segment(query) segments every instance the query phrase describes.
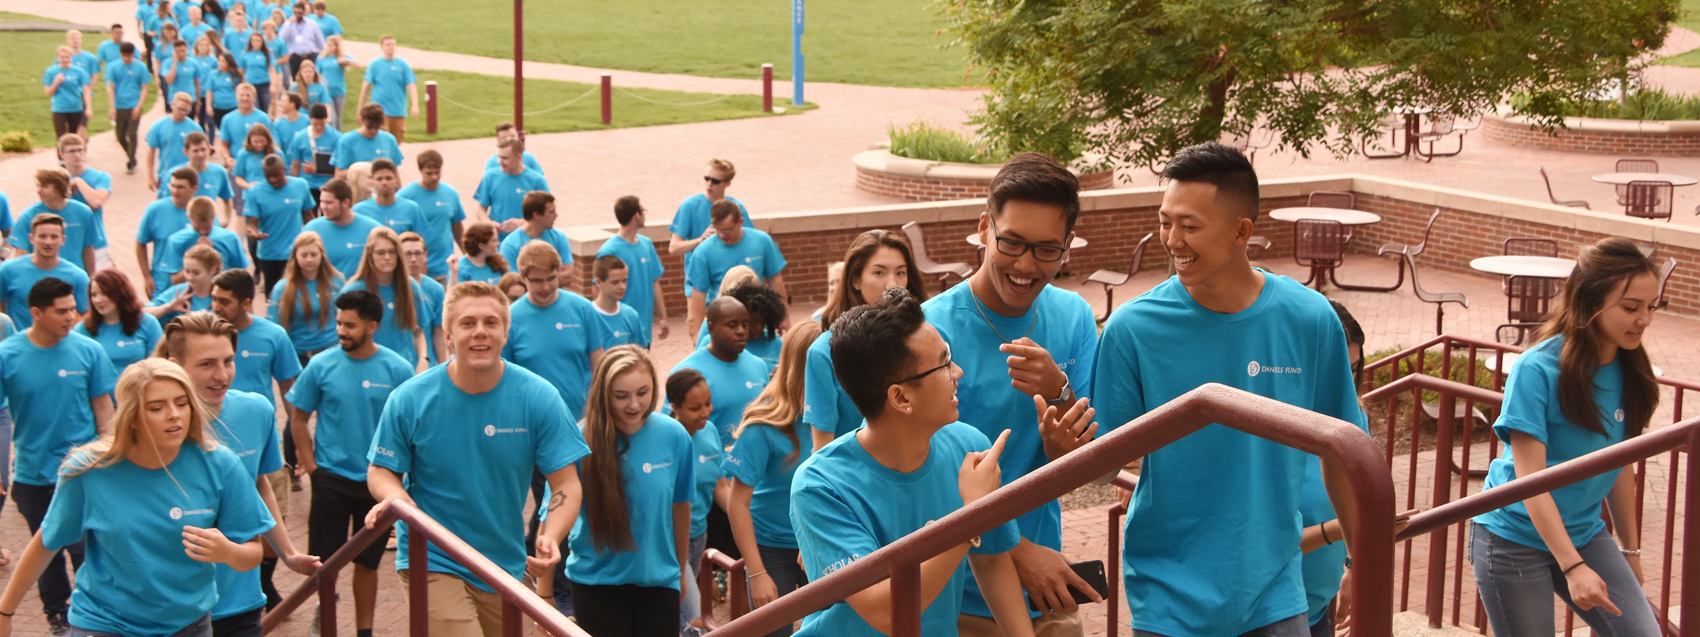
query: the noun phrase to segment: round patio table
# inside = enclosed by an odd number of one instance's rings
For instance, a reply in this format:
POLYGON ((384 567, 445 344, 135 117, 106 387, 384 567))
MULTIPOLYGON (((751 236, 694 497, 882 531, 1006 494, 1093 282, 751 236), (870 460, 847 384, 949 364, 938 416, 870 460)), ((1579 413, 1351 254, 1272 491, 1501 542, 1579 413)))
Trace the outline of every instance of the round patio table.
POLYGON ((1615 172, 1592 175, 1592 181, 1621 185, 1627 185, 1633 181, 1646 181, 1670 183, 1673 187, 1693 185, 1700 182, 1696 177, 1671 173, 1644 173, 1626 172, 1620 173, 1615 172))
POLYGON ((1567 279, 1576 266, 1576 261, 1571 259, 1535 256, 1509 255, 1498 255, 1478 258, 1470 262, 1470 268, 1483 272, 1505 276, 1516 276, 1567 279))
POLYGON ((1290 207, 1272 210, 1269 214, 1270 218, 1281 221, 1290 222, 1296 222, 1302 220, 1324 220, 1335 221, 1344 225, 1365 225, 1379 223, 1382 219, 1379 215, 1368 212, 1336 208, 1314 207, 1290 207))

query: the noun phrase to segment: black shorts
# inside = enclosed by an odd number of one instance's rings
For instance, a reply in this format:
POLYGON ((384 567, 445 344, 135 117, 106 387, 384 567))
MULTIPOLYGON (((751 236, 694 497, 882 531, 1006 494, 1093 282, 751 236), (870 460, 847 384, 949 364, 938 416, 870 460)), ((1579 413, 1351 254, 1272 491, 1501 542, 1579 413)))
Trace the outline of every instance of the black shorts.
POLYGON ((262 624, 264 607, 220 619, 212 620, 211 625, 212 637, 263 637, 262 624))
MULTIPOLYGON (((312 488, 308 526, 308 553, 327 559, 344 545, 352 534, 363 528, 366 516, 377 503, 370 493, 366 482, 350 480, 335 474, 321 467, 310 475, 312 488)), ((380 538, 354 557, 354 563, 374 570, 378 568, 385 552, 385 540, 380 538)))

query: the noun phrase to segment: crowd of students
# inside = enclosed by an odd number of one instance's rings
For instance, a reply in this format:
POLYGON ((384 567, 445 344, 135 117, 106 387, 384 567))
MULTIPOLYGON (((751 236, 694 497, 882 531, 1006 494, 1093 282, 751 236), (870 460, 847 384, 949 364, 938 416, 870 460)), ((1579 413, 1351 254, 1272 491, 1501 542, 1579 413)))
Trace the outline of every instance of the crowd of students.
MULTIPOLYGON (((1 636, 33 579, 55 634, 257 635, 276 563, 307 573, 395 500, 415 505, 515 577, 525 575, 593 635, 666 635, 699 630, 697 569, 706 546, 744 558, 752 607, 766 605, 1071 452, 1203 383, 1219 382, 1367 427, 1355 388, 1364 335, 1342 308, 1298 283, 1252 266, 1243 250, 1259 214, 1257 176, 1242 154, 1216 143, 1185 149, 1166 165, 1159 226, 1176 275, 1119 308, 1100 332, 1086 300, 1051 284, 1063 267, 1080 208, 1077 178, 1046 156, 1018 154, 995 177, 977 230, 988 249, 968 281, 929 296, 906 240, 882 229, 852 239, 818 319, 792 323, 780 248, 726 192, 736 168, 720 158, 705 165, 704 188, 674 212, 667 250, 684 257, 685 337, 698 345, 663 378, 646 348, 670 334, 663 266, 636 196, 614 202, 619 229, 598 251, 592 299, 571 289, 573 259, 542 169, 509 124, 466 213, 434 150, 418 152, 419 182, 401 184, 399 139, 413 78, 387 38, 374 103, 359 106, 360 131, 337 134, 340 105, 302 79, 344 64, 339 52, 310 63, 313 47, 335 48, 336 34, 308 31, 305 5, 294 14, 245 37, 259 66, 221 101, 218 90, 168 91, 172 112, 148 131, 150 186, 160 190, 137 229, 139 286, 110 264, 101 214, 112 181, 85 164, 86 144, 69 122, 57 148, 66 167, 36 174, 40 203, 19 215, 0 274, 0 300, 14 334, 0 343, 0 384, 10 404, 14 498, 34 533, 0 601, 1 636), (312 488, 307 552, 290 545, 284 525, 293 477, 312 488), (264 34, 281 26, 290 73, 264 34), (72 596, 63 555, 79 568, 72 596), (268 119, 268 98, 289 116, 268 119)), ((1122 569, 1136 635, 1315 635, 1349 623, 1349 508, 1340 471, 1326 461, 1225 427, 1211 426, 1145 457, 1129 508, 1122 569)), ((1538 345, 1512 367, 1497 432, 1511 450, 1492 465, 1488 488, 1638 434, 1659 400, 1642 340, 1657 291, 1653 265, 1625 240, 1586 246, 1538 345)), ((1470 551, 1495 634, 1550 634, 1554 591, 1602 632, 1652 635, 1654 620, 1641 592, 1630 474, 1616 472, 1479 517, 1470 551), (1618 543, 1600 521, 1600 500, 1609 500, 1618 543)), ((1103 601, 1061 553, 1061 511, 1054 500, 921 565, 924 634, 1082 635, 1076 594, 1103 601)), ((430 587, 433 632, 495 636, 502 613, 493 588, 432 545, 426 582, 408 581, 408 530, 397 529, 402 583, 430 587)), ((882 582, 803 619, 799 635, 873 635, 890 631, 891 585, 882 582)), ((162 4, 141 22, 155 51, 224 46, 205 16, 213 0, 181 12, 162 4)), ((353 588, 359 637, 371 636, 381 544, 355 558, 353 588)), ((224 7, 222 29, 240 34, 261 2, 224 7)))

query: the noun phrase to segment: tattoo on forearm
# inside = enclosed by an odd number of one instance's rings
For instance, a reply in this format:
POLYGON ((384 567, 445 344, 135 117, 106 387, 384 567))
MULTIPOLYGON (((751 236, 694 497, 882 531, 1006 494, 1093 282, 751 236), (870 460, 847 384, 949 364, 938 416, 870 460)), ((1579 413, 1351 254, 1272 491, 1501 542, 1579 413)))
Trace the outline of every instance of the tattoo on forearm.
POLYGON ((548 506, 548 511, 552 512, 565 505, 565 497, 563 493, 559 492, 553 493, 548 506))

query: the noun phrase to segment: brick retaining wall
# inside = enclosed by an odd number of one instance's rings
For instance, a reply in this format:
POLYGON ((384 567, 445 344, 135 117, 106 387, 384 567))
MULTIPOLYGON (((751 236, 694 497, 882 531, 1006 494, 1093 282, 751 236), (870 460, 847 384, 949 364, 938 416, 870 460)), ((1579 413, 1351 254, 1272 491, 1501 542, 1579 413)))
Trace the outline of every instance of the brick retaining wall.
MULTIPOLYGON (((907 201, 944 201, 964 199, 983 198, 988 194, 988 180, 940 179, 878 171, 858 166, 856 173, 857 187, 866 192, 907 201)), ((1081 175, 1082 190, 1101 190, 1111 188, 1114 184, 1113 172, 1101 172, 1081 175)))
MULTIPOLYGON (((1490 139, 1517 146, 1549 150, 1627 156, 1689 156, 1700 155, 1700 131, 1692 132, 1605 130, 1577 127, 1556 130, 1553 135, 1516 120, 1485 116, 1482 123, 1482 133, 1490 139)), ((1616 120, 1588 120, 1596 122, 1616 120)), ((1627 120, 1622 123, 1634 124, 1627 120)))

